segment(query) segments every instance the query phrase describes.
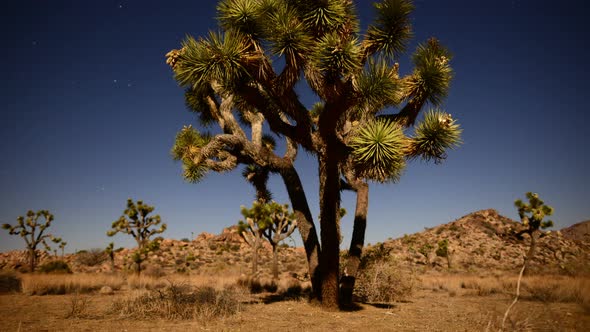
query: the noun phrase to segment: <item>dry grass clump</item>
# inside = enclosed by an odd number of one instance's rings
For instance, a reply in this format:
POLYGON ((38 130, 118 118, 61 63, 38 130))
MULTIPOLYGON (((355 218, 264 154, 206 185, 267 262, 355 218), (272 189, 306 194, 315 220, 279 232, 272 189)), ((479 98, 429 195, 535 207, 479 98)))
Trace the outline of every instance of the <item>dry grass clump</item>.
POLYGON ((88 311, 88 307, 91 301, 88 296, 81 296, 77 292, 71 299, 70 304, 66 318, 83 318, 87 317, 88 311))
POLYGON ((79 293, 87 293, 97 291, 104 286, 108 286, 114 289, 120 289, 125 282, 123 278, 115 275, 97 274, 52 275, 37 274, 27 274, 22 276, 22 289, 23 293, 30 295, 70 294, 79 293))
POLYGON ((206 320, 210 319, 230 316, 240 311, 241 307, 240 297, 242 296, 236 288, 227 288, 222 290, 218 290, 209 286, 204 286, 196 287, 185 284, 176 284, 172 283, 163 290, 141 291, 122 300, 115 301, 109 311, 126 317, 143 319, 154 318, 162 318, 171 320, 182 319, 193 319, 206 320))
POLYGON ((586 278, 576 277, 548 276, 537 276, 533 277, 524 278, 522 286, 524 293, 523 298, 545 302, 568 302, 577 303, 587 308, 590 303, 590 279, 586 278))
POLYGON ((354 294, 359 300, 364 302, 383 303, 404 300, 412 294, 416 285, 417 280, 415 274, 402 268, 393 259, 377 260, 364 267, 357 279, 354 294))
POLYGON ((237 279, 236 284, 240 287, 247 290, 252 294, 256 294, 264 292, 275 293, 278 289, 278 285, 274 280, 267 278, 262 278, 242 275, 237 279))

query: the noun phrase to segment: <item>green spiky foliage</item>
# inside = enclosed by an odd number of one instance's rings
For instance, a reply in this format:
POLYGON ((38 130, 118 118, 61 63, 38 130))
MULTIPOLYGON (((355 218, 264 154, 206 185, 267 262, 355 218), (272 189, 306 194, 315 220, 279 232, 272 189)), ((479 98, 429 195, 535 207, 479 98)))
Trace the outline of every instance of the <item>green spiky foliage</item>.
POLYGON ((29 263, 30 272, 33 272, 37 266, 39 253, 37 249, 39 245, 43 245, 46 251, 52 252, 48 241, 58 244, 62 243, 62 239, 54 236, 47 232, 55 217, 47 210, 39 210, 36 212, 29 210, 25 216, 18 216, 16 225, 7 224, 3 224, 2 228, 8 231, 10 235, 18 235, 25 241, 29 263))
POLYGON ((399 125, 392 121, 384 120, 376 120, 365 125, 351 141, 352 153, 354 159, 357 174, 365 178, 380 182, 397 181, 401 176, 402 172, 406 165, 405 156, 407 141, 402 129, 399 125))
POLYGON ((149 253, 158 249, 158 241, 150 239, 152 236, 163 233, 167 229, 167 224, 161 222, 161 218, 159 215, 151 216, 148 215, 153 212, 155 208, 146 204, 140 200, 136 202, 129 198, 127 201, 127 207, 124 211, 124 214, 117 220, 112 223, 111 228, 106 234, 111 237, 119 233, 130 235, 137 241, 137 248, 132 257, 133 262, 136 263, 136 272, 141 275, 141 263, 146 260, 149 253))
MULTIPOLYGON (((408 75, 400 75, 398 60, 403 56, 412 36, 411 15, 415 7, 410 0, 382 0, 375 4, 375 18, 364 35, 360 33, 360 23, 352 0, 221 0, 217 5, 219 29, 199 38, 188 36, 179 49, 168 52, 166 62, 172 67, 176 81, 188 91, 185 97, 189 108, 197 113, 200 125, 218 124, 221 134, 207 136, 192 127, 182 128, 172 152, 175 159, 181 161, 187 181, 198 182, 208 171, 225 172, 245 165, 244 176, 255 185, 274 173, 281 177, 291 200, 308 259, 313 297, 329 308, 339 308, 339 285, 343 284, 345 302, 352 302, 352 289, 363 246, 367 212, 369 181, 394 182, 399 179, 408 159, 420 158, 440 162, 446 157, 445 152, 457 145, 460 131, 453 119, 450 124, 435 122, 429 113, 421 122, 419 116, 425 105, 440 106, 447 95, 452 75, 450 52, 434 38, 419 44, 412 56, 413 67, 404 70, 408 75), (351 190, 357 193, 357 205, 346 271, 347 283, 339 282, 340 223, 340 190, 351 190), (320 227, 316 226, 294 162, 300 148, 318 159, 320 227), (283 141, 285 154, 280 155, 261 138, 270 132, 283 141), (301 87, 310 89, 317 98, 311 108, 301 101, 298 91, 301 87), (417 120, 418 125, 413 136, 406 136, 404 130, 410 132, 417 120)), ((268 196, 259 189, 260 197, 268 196)))
POLYGON ((427 161, 432 160, 436 163, 439 163, 446 159, 446 151, 457 147, 461 142, 461 136, 462 130, 455 120, 450 114, 437 110, 431 110, 425 114, 423 121, 418 124, 415 129, 414 136, 410 139, 408 153, 409 157, 414 158, 420 158, 427 161))
POLYGON ((182 162, 183 170, 183 176, 187 181, 195 183, 201 181, 208 171, 209 169, 204 160, 199 160, 198 157, 201 149, 210 141, 210 137, 207 135, 203 135, 191 126, 185 126, 177 135, 174 145, 171 151, 173 158, 182 162))
POLYGON ((269 242, 273 250, 273 258, 272 273, 274 279, 278 279, 278 244, 293 233, 297 225, 294 214, 290 212, 287 204, 282 205, 274 201, 268 202, 254 201, 251 208, 241 207, 241 213, 245 219, 238 222, 238 232, 246 242, 251 246, 253 251, 252 270, 253 275, 257 274, 258 257, 257 252, 263 239, 269 242))
POLYGON ((381 52, 389 58, 394 59, 398 57, 406 49, 408 41, 412 36, 412 30, 411 26, 410 15, 414 8, 413 4, 409 1, 399 0, 387 0, 374 4, 377 12, 376 22, 368 27, 367 34, 365 41, 368 52, 381 52))

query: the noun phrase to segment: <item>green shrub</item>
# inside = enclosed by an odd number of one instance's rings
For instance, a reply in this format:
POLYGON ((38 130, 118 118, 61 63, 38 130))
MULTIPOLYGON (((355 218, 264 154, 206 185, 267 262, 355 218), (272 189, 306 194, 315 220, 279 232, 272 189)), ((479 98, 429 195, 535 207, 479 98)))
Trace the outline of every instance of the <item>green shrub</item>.
POLYGON ((66 261, 60 260, 56 260, 47 263, 40 266, 39 271, 43 273, 63 273, 67 274, 72 273, 72 272, 69 266, 66 261))

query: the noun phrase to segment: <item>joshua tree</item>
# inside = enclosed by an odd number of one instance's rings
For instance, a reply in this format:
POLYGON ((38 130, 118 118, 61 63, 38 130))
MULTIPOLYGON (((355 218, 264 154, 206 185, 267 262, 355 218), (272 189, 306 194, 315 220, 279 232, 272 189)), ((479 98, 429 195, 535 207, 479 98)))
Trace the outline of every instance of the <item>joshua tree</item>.
POLYGON ((544 201, 539 198, 538 194, 527 191, 526 196, 530 203, 524 203, 521 199, 517 199, 514 204, 518 210, 518 212, 523 228, 515 234, 519 239, 523 239, 523 234, 528 234, 530 241, 528 252, 524 258, 524 262, 519 274, 515 298, 506 311, 502 323, 502 329, 504 328, 505 322, 512 307, 517 303, 520 293, 520 288, 522 277, 533 258, 538 238, 545 236, 547 233, 542 232, 542 230, 553 226, 553 221, 549 220, 542 220, 547 216, 552 215, 554 211, 552 207, 544 204, 544 201))
POLYGON ((180 49, 167 53, 167 63, 173 68, 176 80, 186 89, 185 98, 190 109, 198 114, 201 125, 218 124, 223 133, 213 136, 201 133, 191 126, 186 126, 178 133, 173 150, 174 159, 182 161, 185 179, 196 183, 209 171, 222 172, 234 169, 239 164, 259 166, 281 176, 289 195, 306 252, 314 296, 327 308, 338 308, 341 283, 343 304, 350 303, 364 241, 368 207, 369 181, 396 182, 401 175, 407 160, 417 158, 439 162, 446 158, 445 151, 459 143, 460 129, 450 115, 438 110, 429 111, 412 132, 404 131, 415 124, 425 105, 439 106, 446 96, 451 80, 450 53, 434 38, 418 46, 412 58, 415 68, 406 76, 400 78, 397 61, 404 52, 411 36, 410 15, 414 8, 410 0, 384 0, 376 4, 376 19, 363 36, 352 0, 221 0, 217 8, 221 32, 212 32, 204 38, 187 37, 180 49), (304 190, 294 164, 299 147, 317 157, 319 178, 320 234, 319 240, 304 190), (339 227, 340 195, 342 190, 353 190, 357 197, 352 237, 344 275, 339 281, 339 254, 340 234, 339 227), (280 156, 262 143, 264 127, 285 140, 285 154, 280 156), (296 83, 304 80, 317 98, 317 103, 311 107, 303 104, 296 92, 296 83), (251 138, 246 135, 246 127, 251 129, 251 138), (393 113, 391 107, 399 108, 393 113))
POLYGON ((449 243, 448 239, 444 239, 438 242, 438 246, 435 252, 437 256, 446 258, 448 267, 450 269, 452 265, 451 266, 452 256, 454 252, 455 251, 449 248, 449 243))
POLYGON ((282 205, 275 202, 266 203, 259 201, 255 201, 250 209, 243 207, 241 211, 246 221, 239 221, 238 228, 239 233, 253 249, 253 275, 256 275, 257 269, 258 249, 263 238, 267 240, 271 245, 273 254, 272 274, 274 279, 278 279, 279 272, 278 269, 278 247, 279 243, 292 234, 296 227, 296 223, 294 215, 289 212, 288 204, 282 205))
POLYGON ((61 250, 61 256, 64 257, 65 251, 65 247, 67 244, 67 242, 63 241, 61 241, 60 245, 59 243, 59 247, 61 250))
POLYGON ((164 223, 158 228, 154 228, 161 224, 161 219, 160 215, 148 216, 155 208, 138 200, 136 204, 132 199, 128 199, 127 204, 127 208, 119 219, 112 223, 112 229, 106 232, 108 236, 113 236, 119 232, 130 235, 137 241, 137 249, 132 256, 132 260, 136 265, 137 273, 141 275, 141 263, 146 259, 149 252, 155 251, 159 248, 158 241, 150 240, 151 235, 163 233, 168 226, 164 223))
POLYGON ((105 249, 105 252, 108 256, 111 263, 111 269, 114 273, 115 269, 115 264, 114 259, 115 261, 115 256, 114 243, 112 242, 111 241, 105 249))
POLYGON ((55 217, 47 210, 40 210, 36 212, 29 210, 26 215, 26 218, 22 216, 17 217, 17 225, 3 224, 1 228, 8 230, 10 235, 18 235, 22 237, 26 243, 30 270, 32 272, 36 269, 38 255, 37 248, 42 243, 47 251, 51 252, 51 248, 47 242, 49 240, 56 244, 62 242, 61 238, 54 237, 53 235, 45 232, 50 226, 55 217), (43 217, 44 221, 38 220, 43 217))

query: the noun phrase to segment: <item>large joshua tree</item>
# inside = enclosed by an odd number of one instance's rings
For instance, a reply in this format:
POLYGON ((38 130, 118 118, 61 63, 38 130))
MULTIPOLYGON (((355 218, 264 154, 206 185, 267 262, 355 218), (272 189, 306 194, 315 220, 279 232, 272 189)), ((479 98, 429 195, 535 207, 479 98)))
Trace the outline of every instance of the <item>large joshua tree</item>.
POLYGON ((188 36, 180 49, 167 53, 167 62, 173 69, 177 82, 186 89, 186 105, 198 114, 201 124, 218 124, 222 132, 216 135, 203 134, 190 125, 178 132, 173 151, 174 157, 183 163, 185 178, 196 183, 209 171, 224 172, 236 168, 238 164, 256 165, 281 176, 288 192, 307 255, 314 297, 327 309, 350 303, 364 241, 368 207, 369 182, 396 182, 401 175, 407 160, 417 158, 439 162, 445 158, 445 151, 459 143, 460 129, 449 114, 436 110, 428 112, 411 131, 425 105, 439 106, 445 98, 451 80, 450 53, 435 38, 419 45, 412 58, 415 67, 410 74, 400 77, 397 61, 404 52, 411 36, 410 15, 414 8, 409 0, 385 0, 375 4, 376 19, 362 35, 353 1, 347 0, 221 0, 217 7, 220 30, 198 39, 188 36), (319 172, 320 235, 319 239, 304 191, 294 163, 299 147, 317 157, 319 172), (339 274, 339 227, 340 195, 342 190, 353 190, 357 197, 352 238, 342 280, 339 274), (267 128, 287 143, 282 157, 262 142, 263 128, 267 128), (303 80, 318 99, 311 107, 304 105, 295 91, 295 85, 303 80), (251 136, 244 130, 249 127, 251 136))

